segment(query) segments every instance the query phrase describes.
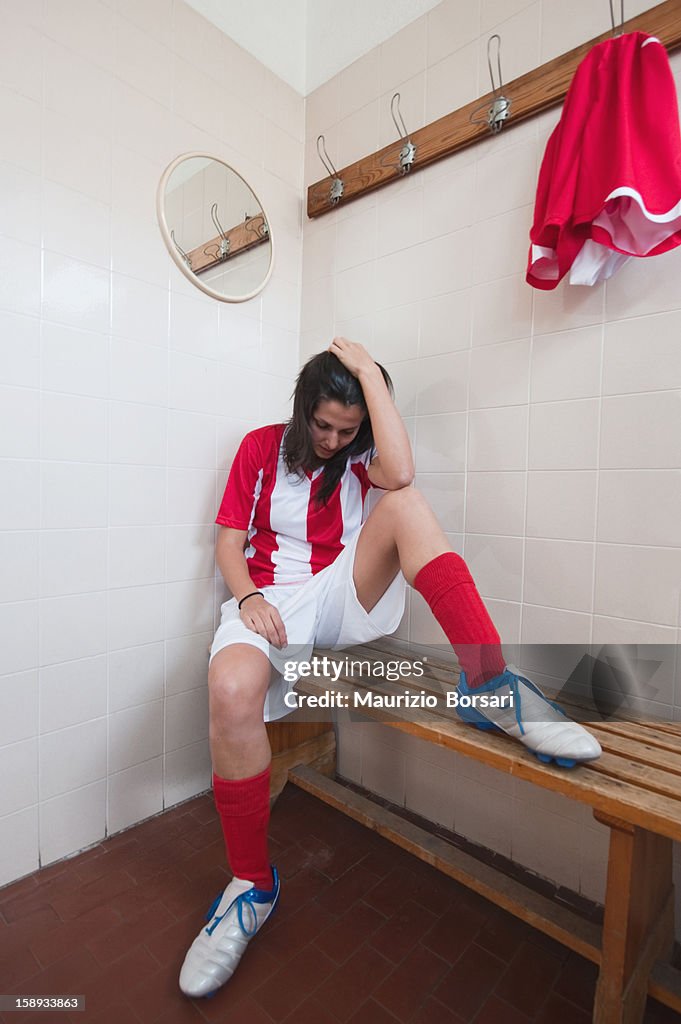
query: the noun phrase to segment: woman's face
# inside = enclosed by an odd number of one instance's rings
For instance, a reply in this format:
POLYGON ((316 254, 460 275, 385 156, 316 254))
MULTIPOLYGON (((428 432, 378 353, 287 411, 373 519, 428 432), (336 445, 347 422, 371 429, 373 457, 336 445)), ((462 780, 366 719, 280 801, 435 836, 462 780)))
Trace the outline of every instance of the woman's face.
POLYGON ((309 425, 314 450, 317 457, 323 460, 329 459, 338 451, 352 442, 357 434, 365 415, 364 410, 358 405, 347 406, 336 400, 323 399, 319 401, 312 415, 309 425))

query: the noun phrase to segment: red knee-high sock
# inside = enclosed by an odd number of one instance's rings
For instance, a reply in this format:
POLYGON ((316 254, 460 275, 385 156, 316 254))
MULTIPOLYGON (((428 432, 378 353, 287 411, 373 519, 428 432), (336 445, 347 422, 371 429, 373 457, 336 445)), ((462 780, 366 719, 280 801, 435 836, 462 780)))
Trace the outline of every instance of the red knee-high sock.
POLYGON ((269 796, 270 765, 264 771, 250 778, 231 780, 224 779, 213 773, 214 800, 221 820, 229 862, 234 876, 251 881, 258 888, 268 890, 272 888, 273 882, 268 856, 267 841, 267 832, 270 813, 269 796))
POLYGON ((413 585, 424 597, 453 647, 466 676, 469 686, 476 687, 504 671, 505 663, 500 644, 500 637, 486 609, 464 560, 454 552, 447 552, 438 556, 422 567, 416 575, 413 585))

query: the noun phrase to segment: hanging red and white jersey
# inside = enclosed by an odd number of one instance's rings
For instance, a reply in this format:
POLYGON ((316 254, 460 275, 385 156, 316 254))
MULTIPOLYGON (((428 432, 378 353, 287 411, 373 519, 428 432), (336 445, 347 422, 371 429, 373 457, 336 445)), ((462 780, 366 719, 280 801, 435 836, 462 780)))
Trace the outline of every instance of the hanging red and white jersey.
POLYGON ((373 453, 367 452, 349 459, 345 472, 327 504, 317 507, 313 500, 322 485, 323 467, 302 476, 288 473, 283 457, 283 437, 286 424, 275 424, 256 429, 245 436, 234 459, 216 521, 220 525, 248 531, 248 546, 245 552, 251 578, 256 586, 302 583, 334 561, 343 548, 362 526, 364 496, 372 485, 366 471, 373 453))
POLYGON ((528 262, 527 281, 537 289, 553 289, 569 270, 571 284, 591 285, 612 275, 631 256, 655 256, 681 244, 681 138, 675 85, 664 45, 656 38, 637 31, 606 40, 592 48, 577 69, 566 97, 560 121, 549 139, 540 170, 528 262))

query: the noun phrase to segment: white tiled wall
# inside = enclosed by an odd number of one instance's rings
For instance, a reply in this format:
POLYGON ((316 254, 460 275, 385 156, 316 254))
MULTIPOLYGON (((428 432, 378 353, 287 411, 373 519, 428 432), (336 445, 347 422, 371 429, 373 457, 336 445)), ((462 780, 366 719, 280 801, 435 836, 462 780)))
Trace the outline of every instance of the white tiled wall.
MULTIPOLYGON (((534 292, 524 279, 537 173, 545 144, 560 111, 553 110, 304 225, 302 356, 320 349, 332 331, 362 341, 393 375, 399 404, 415 442, 417 484, 427 494, 456 550, 462 550, 506 642, 582 644, 630 642, 676 644, 681 640, 681 533, 677 511, 681 497, 681 288, 681 251, 628 264, 611 282, 591 289, 563 285, 553 292, 534 292)), ((390 95, 398 86, 407 128, 413 130, 488 90, 487 37, 499 31, 505 82, 609 28, 608 8, 582 1, 568 8, 555 0, 444 0, 440 5, 316 91, 307 101, 305 183, 324 177, 313 146, 320 131, 338 168, 397 138, 389 116, 390 95), (361 145, 348 143, 348 119, 362 128, 361 145)), ((346 776, 596 899, 603 894, 605 832, 584 809, 527 787, 379 727, 342 724, 340 765, 346 776)), ((444 637, 417 594, 398 635, 421 644, 440 645, 444 637)), ((674 679, 662 688, 668 714, 674 701, 674 679)), ((627 18, 654 5, 643 0, 626 8, 627 18)), ((678 81, 681 55, 671 60, 678 81)))
POLYGON ((0 558, 0 885, 62 857, 207 788, 210 782, 206 688, 207 651, 224 588, 214 569, 214 515, 235 448, 246 429, 283 416, 297 366, 302 260, 301 186, 304 149, 304 103, 301 97, 179 0, 136 3, 131 0, 33 0, 24 4, 3 3, 0 54, 0 558), (253 185, 268 212, 277 250, 274 273, 265 294, 241 306, 224 306, 191 287, 165 251, 155 217, 155 188, 166 165, 181 152, 205 150, 232 163, 253 185))

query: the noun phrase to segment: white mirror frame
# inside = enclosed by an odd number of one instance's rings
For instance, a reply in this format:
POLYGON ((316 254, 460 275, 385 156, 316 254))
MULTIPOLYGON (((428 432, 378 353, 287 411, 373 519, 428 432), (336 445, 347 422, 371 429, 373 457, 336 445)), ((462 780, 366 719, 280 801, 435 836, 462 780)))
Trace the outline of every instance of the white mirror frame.
POLYGON ((227 296, 208 286, 195 274, 189 269, 174 245, 166 220, 164 206, 165 191, 169 178, 178 165, 190 158, 202 158, 212 160, 223 165, 240 179, 251 192, 257 201, 269 227, 270 223, 259 197, 248 181, 227 162, 209 153, 196 151, 182 154, 173 160, 164 171, 158 186, 156 198, 157 219, 166 247, 174 262, 189 281, 206 294, 220 301, 234 303, 247 301, 255 297, 264 289, 272 274, 274 262, 274 241, 270 227, 269 240, 271 246, 269 267, 263 281, 250 293, 238 296, 227 296))

